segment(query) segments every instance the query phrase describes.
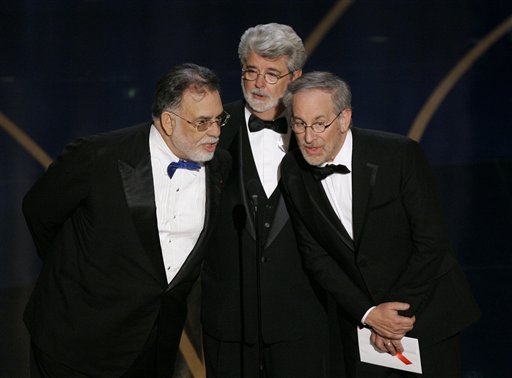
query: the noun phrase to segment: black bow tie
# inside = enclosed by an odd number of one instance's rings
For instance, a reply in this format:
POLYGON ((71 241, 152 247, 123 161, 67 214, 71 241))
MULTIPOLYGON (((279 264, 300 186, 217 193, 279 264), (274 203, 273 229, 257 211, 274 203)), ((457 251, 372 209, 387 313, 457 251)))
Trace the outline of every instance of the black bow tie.
POLYGON ((319 181, 325 178, 334 173, 346 174, 350 173, 350 170, 344 165, 339 165, 329 164, 325 166, 324 167, 312 166, 310 168, 314 177, 317 181, 319 181))
POLYGON ((251 115, 249 119, 249 130, 252 132, 256 132, 261 130, 265 128, 270 129, 278 133, 282 134, 286 134, 288 129, 286 118, 283 117, 275 119, 274 121, 264 121, 253 115, 251 115))

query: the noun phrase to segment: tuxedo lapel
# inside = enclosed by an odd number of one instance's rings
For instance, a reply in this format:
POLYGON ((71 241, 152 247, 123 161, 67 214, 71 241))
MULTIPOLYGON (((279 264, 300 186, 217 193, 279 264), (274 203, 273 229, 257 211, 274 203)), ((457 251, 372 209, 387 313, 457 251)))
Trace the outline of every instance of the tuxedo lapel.
MULTIPOLYGON (((267 237, 267 239, 265 247, 268 247, 277 236, 289 220, 289 216, 283 196, 280 194, 276 210, 274 219, 272 223, 272 226, 267 237)), ((290 151, 297 147, 297 142, 292 132, 288 150, 290 151)), ((280 182, 275 190, 281 191, 280 186, 280 182)))
POLYGON ((353 141, 352 164, 352 186, 353 204, 352 208, 353 228, 356 250, 357 252, 368 213, 373 191, 377 177, 379 166, 376 164, 368 161, 369 151, 364 150, 364 143, 361 143, 361 139, 357 129, 352 129, 353 141))
POLYGON ((255 229, 251 201, 247 193, 247 189, 244 181, 245 171, 244 163, 247 159, 244 149, 244 138, 246 138, 248 144, 248 136, 246 135, 245 106, 245 101, 240 101, 230 104, 226 110, 230 113, 231 117, 228 124, 222 130, 220 141, 220 146, 229 151, 232 157, 233 166, 232 167, 234 173, 229 185, 226 189, 227 192, 226 197, 231 198, 238 198, 241 203, 232 205, 238 208, 242 206, 246 215, 244 225, 245 230, 249 233, 252 238, 255 239, 255 229))
POLYGON ((152 264, 155 277, 159 283, 165 284, 166 278, 159 238, 156 211, 151 163, 149 149, 148 134, 147 132, 140 136, 141 151, 136 152, 132 155, 140 158, 136 163, 119 160, 118 167, 122 180, 127 203, 139 238, 152 264))
POLYGON ((305 188, 304 195, 307 197, 300 203, 308 203, 308 199, 312 203, 315 210, 320 215, 319 224, 325 224, 329 226, 330 230, 326 230, 326 234, 330 234, 332 232, 352 251, 354 251, 354 244, 331 205, 320 181, 315 180, 312 175, 310 169, 302 170, 302 178, 305 188))
MULTIPOLYGON (((238 160, 239 164, 238 178, 239 182, 241 202, 244 206, 245 210, 248 215, 248 222, 246 222, 246 229, 252 238, 256 240, 256 229, 254 221, 254 211, 252 203, 252 200, 247 193, 247 188, 245 184, 245 178, 247 174, 247 169, 244 169, 244 163, 250 159, 250 151, 244 151, 244 146, 249 146, 249 143, 247 133, 245 126, 245 121, 244 119, 237 139, 237 151, 239 158, 238 160)), ((248 189, 254 190, 254 187, 248 189)))
MULTIPOLYGON (((276 209, 275 215, 273 220, 272 225, 267 236, 267 239, 265 245, 266 249, 278 235, 289 219, 289 215, 286 208, 285 202, 282 195, 280 195, 276 209)), ((280 189, 275 189, 278 190, 280 189)))

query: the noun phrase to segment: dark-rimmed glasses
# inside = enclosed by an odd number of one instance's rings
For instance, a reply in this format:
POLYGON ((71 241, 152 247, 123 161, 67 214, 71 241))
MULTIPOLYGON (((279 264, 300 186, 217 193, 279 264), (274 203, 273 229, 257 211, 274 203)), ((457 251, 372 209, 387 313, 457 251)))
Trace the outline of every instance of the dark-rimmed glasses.
POLYGON ((169 112, 193 126, 196 130, 201 132, 205 131, 215 123, 221 128, 226 125, 231 115, 224 110, 218 117, 212 118, 200 118, 195 121, 190 121, 175 113, 173 111, 167 110, 169 112))
POLYGON ((304 133, 309 126, 312 130, 317 133, 321 133, 325 131, 325 129, 332 125, 335 120, 339 117, 342 112, 341 110, 332 121, 328 123, 322 122, 316 122, 311 125, 307 125, 304 121, 293 117, 291 119, 291 127, 295 134, 299 134, 304 133))
POLYGON ((258 76, 263 76, 264 80, 269 84, 275 84, 281 79, 284 77, 293 73, 293 71, 290 71, 286 73, 281 75, 271 72, 260 73, 256 70, 252 69, 242 69, 242 78, 247 81, 253 81, 257 80, 258 76))

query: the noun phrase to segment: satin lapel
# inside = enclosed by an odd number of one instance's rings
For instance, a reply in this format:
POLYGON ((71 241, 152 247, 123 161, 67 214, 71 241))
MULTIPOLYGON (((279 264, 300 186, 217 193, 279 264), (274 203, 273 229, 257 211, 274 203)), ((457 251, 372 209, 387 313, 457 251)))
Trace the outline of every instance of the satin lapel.
POLYGON ((247 231, 253 239, 256 239, 256 231, 253 214, 254 214, 253 207, 246 188, 245 181, 244 162, 246 157, 250 155, 251 151, 244 152, 244 145, 249 145, 247 130, 245 126, 245 119, 242 119, 240 124, 241 124, 237 140, 238 155, 239 157, 238 161, 239 165, 238 176, 240 191, 241 201, 245 208, 246 214, 248 214, 246 225, 246 229, 247 231), (246 139, 247 143, 244 143, 244 138, 246 139), (244 155, 244 153, 249 154, 249 155, 244 155))
MULTIPOLYGON (((227 196, 234 198, 239 198, 240 202, 243 206, 246 215, 245 228, 254 240, 255 238, 255 231, 252 206, 248 195, 244 181, 244 163, 245 159, 243 138, 248 138, 246 129, 245 112, 245 101, 236 101, 225 106, 225 110, 232 115, 229 122, 222 130, 220 141, 220 146, 230 152, 232 157, 232 178, 229 179, 229 188, 226 187, 227 196)), ((234 205, 238 208, 238 203, 234 205)))
POLYGON ((269 231, 265 245, 265 249, 269 246, 278 235, 289 219, 289 215, 282 195, 280 194, 274 218, 271 229, 269 231))
MULTIPOLYGON (((166 278, 159 238, 154 193, 154 189, 149 150, 149 146, 147 151, 137 165, 133 166, 126 162, 119 160, 118 165, 123 183, 127 203, 139 238, 154 268, 155 277, 159 283, 165 284, 166 278)), ((148 145, 148 140, 143 141, 148 145)))
POLYGON ((338 217, 332 208, 323 188, 322 184, 314 179, 309 170, 303 171, 302 178, 304 182, 307 196, 314 206, 317 211, 325 221, 321 224, 327 224, 331 230, 325 232, 327 233, 334 232, 352 252, 354 249, 354 244, 338 217))
POLYGON ((352 130, 353 137, 352 170, 353 218, 353 224, 354 238, 357 252, 360 243, 367 217, 374 187, 377 179, 379 165, 368 161, 369 151, 364 151, 364 143, 361 142, 357 129, 352 130))
MULTIPOLYGON (((281 193, 277 205, 274 219, 266 241, 265 248, 267 248, 279 234, 283 227, 285 226, 289 219, 289 216, 283 196, 281 193)), ((288 151, 290 151, 297 147, 296 139, 293 133, 292 133, 289 145, 288 151)), ((278 191, 279 189, 280 183, 278 183, 278 191)))

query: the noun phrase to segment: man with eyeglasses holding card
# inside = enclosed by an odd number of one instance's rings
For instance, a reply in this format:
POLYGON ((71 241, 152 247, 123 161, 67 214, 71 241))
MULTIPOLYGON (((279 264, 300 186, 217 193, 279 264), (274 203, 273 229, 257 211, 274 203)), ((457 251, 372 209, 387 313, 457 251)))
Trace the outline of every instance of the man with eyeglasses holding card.
POLYGON ((306 58, 303 43, 290 26, 273 23, 248 28, 241 38, 238 51, 242 67, 241 80, 244 100, 229 104, 224 107, 233 116, 224 131, 219 144, 230 151, 233 159, 233 166, 222 201, 222 219, 209 245, 202 272, 202 315, 206 369, 208 377, 324 377, 326 370, 326 318, 322 304, 303 268, 292 228, 278 184, 280 177, 280 162, 284 155, 295 143, 284 116, 285 109, 281 100, 288 84, 299 77, 306 58))
POLYGON ((327 72, 311 72, 290 84, 284 98, 299 148, 287 154, 282 163, 283 192, 296 230, 305 264, 321 285, 333 295, 340 309, 338 313, 347 373, 351 377, 409 377, 420 376, 403 370, 410 363, 401 341, 405 335, 418 339, 423 377, 460 377, 459 332, 478 318, 479 312, 461 268, 452 255, 431 170, 418 143, 403 136, 352 127, 351 93, 347 84, 335 75, 327 72), (382 353, 390 353, 387 367, 380 366, 382 353), (361 362, 360 358, 369 349, 372 363, 361 362), (368 349, 358 348, 366 338, 368 349), (360 331, 363 325, 371 329, 365 333, 360 331))
POLYGON ((230 116, 222 108, 218 77, 210 69, 192 64, 183 64, 172 69, 158 81, 152 112, 153 122, 81 139, 71 143, 35 184, 24 198, 23 210, 38 252, 43 261, 42 269, 24 316, 32 340, 31 377, 59 378, 78 377, 171 377, 186 313, 186 299, 199 274, 206 243, 218 219, 221 191, 230 167, 230 157, 226 151, 216 151, 220 132, 230 116))

